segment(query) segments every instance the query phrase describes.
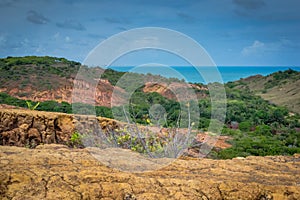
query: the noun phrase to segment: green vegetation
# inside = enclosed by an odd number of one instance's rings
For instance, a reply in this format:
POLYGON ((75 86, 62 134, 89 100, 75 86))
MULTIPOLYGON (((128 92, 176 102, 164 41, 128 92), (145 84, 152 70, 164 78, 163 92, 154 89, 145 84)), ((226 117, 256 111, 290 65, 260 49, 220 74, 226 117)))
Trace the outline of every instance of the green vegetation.
MULTIPOLYGON (((300 73, 290 69, 283 72, 279 71, 266 77, 255 77, 225 84, 227 99, 227 110, 225 122, 222 134, 233 138, 228 141, 233 147, 224 150, 214 149, 209 156, 213 158, 227 159, 239 156, 255 155, 259 156, 270 155, 289 155, 300 152, 300 114, 292 113, 287 108, 273 104, 256 95, 258 91, 266 96, 271 91, 279 95, 284 95, 279 88, 298 81, 300 77, 300 73)), ((0 104, 5 104, 44 111, 69 113, 84 114, 94 114, 107 118, 120 117, 124 112, 124 108, 128 111, 128 115, 133 118, 135 123, 146 125, 152 124, 162 127, 177 127, 181 118, 188 116, 188 109, 193 110, 196 105, 200 110, 200 121, 194 122, 196 128, 202 131, 207 131, 210 123, 221 123, 215 119, 211 122, 211 113, 212 109, 208 90, 195 90, 202 98, 197 102, 181 103, 164 97, 158 93, 143 93, 143 81, 160 79, 167 82, 178 81, 177 79, 169 79, 156 75, 149 74, 145 75, 130 73, 119 72, 109 69, 102 74, 102 78, 106 79, 115 86, 122 77, 122 82, 119 86, 128 91, 135 91, 131 96, 129 105, 111 108, 89 105, 81 103, 70 104, 66 102, 47 101, 37 102, 15 98, 5 93, 0 93, 0 104), (117 116, 113 116, 113 110, 117 116)), ((25 90, 27 86, 38 91, 54 90, 66 84, 66 79, 74 78, 81 65, 78 63, 61 58, 28 56, 28 57, 9 57, 5 59, 0 59, 0 84, 23 90, 17 95, 25 99, 31 95, 31 90, 25 90)), ((115 130, 107 137, 118 146, 140 152, 155 152, 164 150, 163 139, 155 136, 149 135, 147 140, 127 130, 115 130), (147 143, 148 150, 143 143, 147 143)), ((82 143, 82 135, 75 131, 70 140, 70 145, 80 147, 82 143)), ((83 70, 87 71, 86 76, 94 78, 95 70, 103 70, 99 68, 90 68, 82 66, 83 70)), ((182 124, 181 127, 187 127, 187 124, 182 124)), ((197 85, 203 87, 202 83, 197 85)))
POLYGON ((164 126, 176 125, 175 124, 179 116, 180 104, 177 102, 173 100, 168 99, 157 93, 145 93, 140 90, 138 90, 131 96, 130 103, 131 107, 130 108, 130 115, 134 117, 135 118, 137 123, 145 124, 145 118, 148 118, 150 106, 153 105, 158 104, 162 106, 166 111, 167 115, 163 125, 164 126))
POLYGON ((39 106, 40 102, 39 102, 34 105, 29 101, 26 101, 27 106, 30 110, 34 110, 39 106))
MULTIPOLYGON (((66 78, 74 78, 80 66, 81 66, 79 62, 69 61, 64 58, 59 58, 44 56, 46 57, 29 56, 24 57, 9 57, 0 59, 0 72, 1 76, 0 81, 0 85, 9 87, 10 88, 15 88, 24 89, 29 86, 31 89, 40 90, 40 91, 45 90, 57 89, 66 82, 66 78)), ((26 95, 30 96, 30 92, 29 94, 23 94, 26 95)))
MULTIPOLYGON (((53 112, 58 112, 70 114, 75 112, 72 112, 72 105, 67 102, 63 102, 59 103, 60 102, 52 101, 36 102, 28 100, 22 100, 11 96, 5 93, 0 93, 0 104, 4 104, 11 105, 19 107, 28 108, 34 110, 53 112)), ((72 104, 76 109, 75 108, 76 112, 75 114, 95 114, 95 112, 97 116, 101 116, 109 118, 113 118, 111 109, 103 106, 98 106, 94 107, 91 105, 80 103, 79 103, 72 104)))
POLYGON ((106 79, 113 85, 115 86, 120 78, 126 73, 124 72, 118 72, 111 69, 107 69, 101 76, 101 78, 106 79))
POLYGON ((300 124, 300 118, 299 114, 290 115, 286 108, 273 105, 259 97, 254 95, 252 92, 246 89, 240 90, 236 89, 226 88, 227 96, 228 100, 226 122, 226 127, 224 127, 222 134, 231 136, 232 140, 228 141, 232 144, 231 148, 216 151, 211 153, 211 157, 225 159, 241 156, 246 156, 253 155, 257 156, 274 155, 292 155, 295 153, 300 153, 300 134, 299 130, 300 124), (232 129, 229 128, 232 122, 238 122, 238 129, 232 129))
MULTIPOLYGON (((180 154, 188 146, 187 141, 188 141, 195 136, 188 129, 187 133, 180 133, 178 129, 171 129, 168 135, 160 135, 155 132, 151 131, 148 125, 144 126, 139 126, 138 124, 132 123, 133 124, 128 123, 128 124, 122 127, 104 132, 104 134, 100 136, 97 133, 86 134, 84 138, 88 146, 91 145, 97 147, 103 148, 112 147, 116 147, 125 149, 129 149, 143 154, 148 157, 157 158, 162 157, 177 158, 180 154), (102 138, 99 140, 100 137, 102 138)), ((149 126, 152 122, 149 118, 144 120, 149 126)))
POLYGON ((290 69, 287 70, 283 72, 281 71, 273 73, 273 74, 266 77, 268 79, 270 76, 271 78, 264 84, 264 88, 266 89, 269 89, 282 84, 285 84, 286 79, 291 80, 289 81, 294 81, 299 79, 299 73, 297 71, 290 69))
MULTIPOLYGON (((242 132, 239 130, 230 130, 230 135, 234 138, 230 142, 233 146, 230 148, 222 150, 218 152, 213 152, 211 157, 225 159, 241 156, 243 157, 253 155, 257 156, 276 155, 292 155, 295 153, 300 153, 300 143, 299 139, 300 137, 300 133, 293 130, 285 130, 281 129, 279 134, 272 134, 270 131, 270 127, 266 125, 262 125, 257 127, 255 131, 242 132)), ((225 134, 229 134, 229 130, 228 132, 225 134)))
POLYGON ((161 156, 163 152, 164 145, 166 144, 166 140, 162 139, 164 138, 159 138, 157 135, 152 133, 148 130, 141 131, 136 126, 135 128, 125 127, 126 128, 116 130, 111 132, 109 136, 108 136, 111 143, 112 143, 119 147, 132 150, 141 153, 149 153, 147 154, 151 156, 154 157, 153 153, 154 155, 155 153, 155 157, 161 156))
POLYGON ((231 88, 240 89, 238 90, 244 89, 248 89, 256 95, 260 96, 264 99, 269 101, 277 105, 284 106, 293 112, 300 114, 300 106, 299 102, 300 96, 299 88, 300 80, 300 72, 290 69, 284 71, 279 71, 274 73, 267 76, 255 76, 244 79, 237 81, 231 83, 231 88))
MULTIPOLYGON (((215 149, 210 155, 213 158, 226 159, 241 156, 255 155, 259 156, 270 155, 290 155, 296 153, 300 153, 300 123, 299 121, 300 117, 298 114, 290 115, 286 108, 276 106, 271 104, 259 97, 252 94, 250 91, 233 89, 226 87, 228 101, 227 110, 226 123, 221 135, 227 135, 233 138, 228 142, 234 145, 230 148, 222 150, 215 149), (236 129, 229 127, 234 123, 238 123, 236 129)), ((167 99, 156 93, 144 93, 138 90, 132 95, 131 102, 130 115, 134 116, 137 123, 148 125, 150 105, 159 104, 163 106, 166 111, 166 121, 159 125, 167 127, 174 127, 179 116, 180 104, 176 101, 167 99)), ((129 134, 128 130, 120 130, 114 132, 111 139, 116 141, 119 146, 141 152, 147 151, 143 146, 140 139, 134 134, 129 134)), ((96 113, 97 116, 102 116, 112 118, 112 109, 98 106, 94 107, 86 104, 77 103, 73 105, 78 114, 92 114, 96 113)), ((65 102, 60 103, 53 101, 46 101, 40 103, 36 110, 72 113, 72 105, 65 102)), ((206 132, 210 122, 210 117, 211 107, 209 98, 199 100, 201 116, 198 128, 206 132)), ((23 107, 27 107, 26 101, 12 97, 4 93, 0 93, 0 103, 23 107)), ((158 151, 163 149, 163 145, 158 142, 158 138, 154 137, 148 137, 150 138, 147 144, 149 148, 150 153, 153 151, 158 151), (153 146, 149 145, 152 141, 153 146)), ((80 143, 78 134, 74 134, 71 144, 78 147, 80 143)), ((114 108, 120 110, 116 113, 122 113, 122 107, 114 108)), ((154 118, 150 123, 155 123, 154 118)), ((31 102, 33 106, 37 102, 31 102)))
POLYGON ((146 74, 141 74, 130 72, 120 72, 110 69, 106 69, 102 75, 101 74, 101 79, 107 79, 113 86, 117 85, 127 91, 133 91, 143 85, 145 82, 153 80, 158 81, 169 83, 174 82, 183 82, 183 80, 180 80, 176 78, 166 78, 160 75, 146 74), (119 84, 118 81, 122 81, 119 84))
POLYGON ((2 63, 4 63, 8 66, 13 67, 11 66, 23 65, 34 64, 39 65, 43 64, 48 65, 53 65, 59 63, 69 64, 74 65, 80 65, 80 63, 72 61, 68 61, 68 60, 64 58, 60 58, 45 56, 46 57, 30 56, 26 56, 24 57, 8 57, 5 59, 0 59, 1 64, 2 63))
POLYGON ((25 100, 22 100, 11 96, 5 93, 0 93, 0 104, 5 104, 15 106, 27 108, 27 105, 25 100))
POLYGON ((36 72, 43 73, 39 75, 55 74, 65 76, 67 77, 78 70, 81 65, 79 62, 69 61, 64 58, 49 57, 49 56, 42 57, 32 56, 28 56, 24 57, 9 57, 0 59, 0 66, 1 74, 8 75, 13 78, 19 75, 34 75, 36 72))
POLYGON ((69 145, 74 148, 83 148, 83 141, 82 141, 84 136, 78 132, 77 131, 75 132, 71 135, 70 142, 70 144, 69 145))

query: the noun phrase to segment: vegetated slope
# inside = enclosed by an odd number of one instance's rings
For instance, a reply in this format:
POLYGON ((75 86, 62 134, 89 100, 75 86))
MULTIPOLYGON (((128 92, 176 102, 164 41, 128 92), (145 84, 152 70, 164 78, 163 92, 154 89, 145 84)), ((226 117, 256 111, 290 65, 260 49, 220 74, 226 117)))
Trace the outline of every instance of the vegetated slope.
MULTIPOLYGON (((225 126, 221 134, 231 137, 232 147, 224 150, 218 149, 212 153, 210 157, 223 158, 232 158, 237 156, 289 155, 300 152, 300 114, 292 114, 285 108, 271 103, 254 94, 261 88, 258 84, 255 89, 252 81, 259 79, 264 80, 264 77, 253 77, 239 81, 225 84, 227 99, 226 119, 224 124, 216 119, 212 121, 225 126)), ((211 122, 211 112, 212 108, 208 90, 202 89, 207 87, 200 84, 195 84, 191 87, 196 88, 196 93, 204 96, 192 104, 178 103, 165 84, 147 83, 151 80, 162 80, 179 88, 186 83, 153 75, 140 75, 132 73, 117 72, 112 70, 106 70, 102 76, 103 80, 99 82, 98 88, 97 105, 104 105, 109 106, 112 90, 117 88, 121 91, 135 91, 130 97, 128 114, 135 117, 135 123, 150 125, 148 121, 166 127, 176 127, 180 117, 188 115, 186 106, 193 110, 193 106, 198 106, 201 113, 199 121, 195 121, 194 128, 206 133, 211 122), (157 119, 151 115, 149 110, 156 111, 152 106, 157 104, 163 108, 157 119), (119 79, 125 77, 129 78, 120 84, 119 79)), ((66 96, 70 98, 76 70, 70 71, 70 66, 78 69, 81 65, 63 59, 44 57, 25 57, 23 58, 9 58, 1 60, 1 91, 11 94, 0 93, 0 103, 22 107, 26 107, 25 99, 33 99, 41 102, 37 110, 73 113, 72 106, 68 102, 42 101, 47 98, 37 98, 40 91, 56 95, 46 96, 50 100, 56 100, 64 96, 59 92, 66 86, 65 82, 71 85, 66 91, 66 96), (53 89, 48 89, 39 85, 47 74, 53 78, 45 78, 53 89), (22 84, 24 80, 29 82, 25 84, 29 91, 19 87, 15 82, 22 84), (38 78, 34 76, 43 73, 38 78), (21 95, 25 91, 29 94, 21 95), (52 82, 61 83, 56 85, 52 82)), ((266 85, 267 90, 289 82, 293 83, 298 81, 297 73, 291 71, 279 72, 278 77, 273 75, 275 81, 266 81, 261 83, 266 85), (289 79, 286 77, 296 77, 289 79)), ((107 107, 94 107, 86 102, 82 102, 88 104, 81 104, 77 106, 76 114, 92 114, 96 111, 97 116, 112 118, 112 110, 107 107)), ((89 86, 87 82, 78 80, 75 84, 82 85, 79 96, 94 96, 85 92, 89 86)), ((100 68, 91 68, 83 67, 89 73, 91 78, 96 78, 92 70, 104 70, 100 68)), ((117 114, 124 114, 124 109, 120 106, 114 108, 117 114)))
MULTIPOLYGON (((63 58, 27 56, 28 57, 9 57, 5 59, 0 59, 0 92, 3 92, 20 99, 24 99, 36 101, 41 101, 54 100, 58 102, 66 102, 70 103, 72 99, 72 91, 75 83, 79 91, 78 97, 91 97, 90 99, 86 98, 80 98, 74 100, 85 103, 93 103, 94 94, 90 91, 86 89, 90 87, 90 82, 79 80, 74 81, 80 67, 83 67, 87 71, 86 73, 92 80, 97 78, 92 75, 104 70, 98 67, 94 68, 88 68, 77 62, 69 61, 63 58)), ((103 80, 104 81, 99 81, 96 92, 99 96, 96 99, 96 105, 109 106, 110 104, 110 98, 114 87, 107 81, 103 80)), ((114 88, 121 92, 123 91, 119 88, 114 88)))
POLYGON ((256 94, 269 101, 274 104, 287 107, 291 111, 295 112, 300 113, 300 72, 290 69, 289 70, 276 72, 267 76, 259 76, 261 75, 254 76, 231 83, 236 87, 240 88, 247 87, 256 94))
MULTIPOLYGON (((129 73, 119 72, 109 69, 105 70, 99 67, 92 67, 82 66, 79 62, 69 61, 64 58, 28 56, 24 57, 9 57, 0 59, 0 91, 8 94, 16 98, 42 102, 52 100, 59 102, 64 102, 71 103, 72 99, 72 95, 74 84, 79 93, 75 97, 75 102, 80 102, 90 104, 94 104, 94 98, 95 96, 96 105, 110 107, 113 92, 115 91, 114 101, 115 105, 119 105, 123 104, 121 96, 126 91, 133 91, 144 85, 148 82, 154 81, 159 83, 162 82, 168 84, 173 82, 177 82, 177 88, 180 88, 187 84, 177 79, 173 78, 168 79, 158 75, 129 73), (93 87, 89 80, 98 80, 98 85, 95 94, 89 89, 93 87), (81 68, 89 79, 78 79, 77 72, 81 68), (123 78, 122 84, 118 83, 121 77, 123 78), (101 73, 101 78, 94 75, 101 73)), ((175 98, 170 89, 160 94, 168 98, 175 98)), ((206 88, 201 88, 198 86, 194 86, 200 91, 203 89, 204 93, 199 92, 200 95, 205 96, 206 92, 206 88)), ((160 92, 158 91, 148 91, 151 92, 160 92)))
MULTIPOLYGON (((256 95, 246 87, 235 87, 232 83, 225 84, 227 99, 227 105, 225 125, 221 134, 232 137, 229 142, 232 146, 230 148, 221 150, 216 149, 211 154, 212 157, 221 158, 231 158, 239 156, 243 156, 255 155, 259 156, 270 155, 292 155, 295 153, 300 152, 300 118, 299 114, 293 114, 289 113, 288 109, 284 107, 271 104, 267 101, 256 95)), ((202 111, 200 120, 199 127, 205 130, 210 120, 210 114, 211 106, 209 100, 205 99, 199 101, 199 106, 202 111)))

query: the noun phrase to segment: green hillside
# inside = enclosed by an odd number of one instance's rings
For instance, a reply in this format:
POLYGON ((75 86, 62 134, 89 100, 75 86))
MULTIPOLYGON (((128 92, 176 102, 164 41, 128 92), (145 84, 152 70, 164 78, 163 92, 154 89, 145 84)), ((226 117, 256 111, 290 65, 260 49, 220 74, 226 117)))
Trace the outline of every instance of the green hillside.
POLYGON ((8 57, 0 60, 0 75, 1 73, 0 83, 1 87, 7 87, 11 89, 15 88, 19 88, 21 89, 27 86, 31 87, 38 90, 44 90, 57 89, 61 84, 65 84, 65 78, 74 78, 80 66, 80 63, 67 60, 63 58, 47 57, 28 56, 24 57, 8 57))
POLYGON ((248 88, 256 94, 260 96, 264 99, 269 101, 274 104, 287 107, 291 111, 298 113, 300 113, 300 72, 295 71, 291 69, 288 70, 276 72, 267 76, 255 76, 240 80, 232 83, 235 88, 248 88))
MULTIPOLYGON (((290 155, 296 153, 300 153, 300 115, 296 112, 299 108, 299 73, 292 70, 282 72, 277 72, 266 77, 260 76, 256 76, 225 84, 227 99, 227 109, 226 118, 222 134, 231 138, 228 142, 232 144, 232 147, 225 149, 215 149, 211 152, 210 156, 214 158, 230 158, 238 156, 259 155, 290 155), (289 109, 292 109, 296 113, 291 113, 289 109), (280 101, 283 97, 288 100, 280 101)), ((0 81, 2 90, 10 91, 19 88, 30 86, 30 90, 23 94, 22 99, 18 97, 10 95, 4 92, 0 93, 0 104, 5 104, 23 107, 28 107, 28 101, 31 105, 35 105, 39 102, 30 100, 31 90, 42 90, 46 91, 58 89, 62 87, 69 87, 76 75, 77 71, 80 67, 80 63, 69 61, 63 58, 41 57, 28 56, 30 57, 0 59, 0 81)), ((149 125, 150 112, 151 106, 158 104, 162 106, 166 112, 165 121, 159 125, 166 127, 176 127, 179 118, 188 114, 182 111, 179 103, 173 99, 169 99, 156 92, 145 93, 142 86, 137 89, 131 96, 129 114, 135 117, 137 123, 149 125)), ((201 132, 205 132, 210 124, 211 114, 211 106, 209 94, 206 90, 206 95, 199 99, 198 104, 200 111, 200 119, 195 128, 201 132)), ((55 98, 38 103, 36 110, 52 111, 56 112, 73 113, 72 106, 69 102, 58 102, 55 98)), ((76 112, 80 114, 90 114, 94 112, 99 116, 112 118, 112 110, 108 107, 98 106, 94 107, 90 105, 81 103, 76 103, 76 112)), ((106 70, 101 78, 107 79, 111 85, 115 85, 119 79, 124 73, 111 70, 106 70)), ((135 77, 130 80, 151 79, 160 78, 170 82, 181 81, 173 79, 167 79, 160 76, 135 74, 131 73, 129 75, 135 77)), ((83 67, 89 72, 91 78, 95 74, 93 70, 104 70, 98 67, 94 68, 83 67)), ((125 89, 135 84, 129 82, 121 86, 125 89)), ((122 106, 112 108, 122 113, 122 106)))

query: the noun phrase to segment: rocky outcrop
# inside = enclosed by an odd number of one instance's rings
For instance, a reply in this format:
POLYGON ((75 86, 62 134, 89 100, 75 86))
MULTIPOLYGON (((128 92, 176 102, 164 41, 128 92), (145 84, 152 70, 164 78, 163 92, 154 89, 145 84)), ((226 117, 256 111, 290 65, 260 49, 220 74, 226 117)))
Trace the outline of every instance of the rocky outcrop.
POLYGON ((122 94, 125 92, 122 88, 115 86, 111 85, 108 80, 99 79, 97 86, 94 86, 90 83, 83 80, 76 80, 72 79, 58 78, 58 80, 55 78, 54 80, 58 81, 59 83, 57 87, 50 89, 44 89, 36 87, 30 83, 26 87, 22 88, 7 86, 0 88, 0 92, 3 92, 20 99, 36 101, 40 102, 53 100, 59 102, 67 102, 69 103, 74 102, 78 102, 90 104, 95 104, 99 106, 111 107, 112 95, 115 89, 114 104, 119 105, 123 104, 121 95, 118 96, 118 94, 122 94), (74 88, 76 88, 76 94, 73 93, 74 88))
MULTIPOLYGON (((236 158, 231 160, 217 160, 182 157, 172 162, 166 160, 152 162, 146 159, 142 160, 141 155, 126 149, 107 148, 102 150, 94 147, 79 149, 70 148, 64 144, 68 145, 72 134, 78 129, 82 131, 92 131, 100 127, 104 130, 118 128, 119 122, 110 119, 88 116, 13 109, 0 109, 0 144, 13 146, 0 146, 0 199, 132 199, 221 199, 251 199, 255 200, 300 199, 300 155, 259 157, 236 158), (136 173, 141 166, 154 171, 136 173), (160 165, 164 161, 168 164, 160 165), (131 170, 135 173, 126 172, 131 170)), ((200 142, 206 136, 198 134, 200 142)))
POLYGON ((0 145, 2 145, 34 147, 40 144, 49 144, 53 143, 62 144, 69 144, 70 138, 75 131, 79 131, 81 133, 92 132, 100 129, 103 130, 118 128, 118 123, 111 119, 90 116, 78 115, 73 115, 58 113, 35 111, 28 110, 8 109, 0 109, 0 145))
POLYGON ((255 200, 293 200, 300 199, 300 154, 289 157, 280 156, 272 157, 248 157, 244 159, 238 158, 230 160, 188 159, 177 160, 170 165, 156 171, 144 173, 132 173, 122 172, 105 166, 94 158, 86 149, 71 149, 62 145, 53 144, 49 145, 41 145, 34 149, 5 146, 0 146, 0 199, 107 199, 124 199, 128 200, 139 199, 192 199, 213 200, 232 199, 255 200))
MULTIPOLYGON (((36 111, 25 109, 21 109, 5 105, 0 105, 0 145, 16 146, 33 148, 40 144, 63 144, 71 146, 70 139, 75 132, 86 134, 98 137, 99 130, 105 133, 111 133, 112 129, 114 131, 123 127, 128 126, 127 123, 123 123, 115 120, 101 117, 97 117, 85 115, 75 115, 53 112, 36 111)), ((210 138, 208 131, 203 133, 197 133, 194 143, 196 145, 195 148, 190 147, 188 155, 198 157, 199 145, 210 138)), ((158 138, 169 136, 169 129, 165 128, 140 126, 140 130, 150 131, 158 136, 158 138)), ((231 145, 225 142, 231 138, 224 136, 219 136, 215 144, 213 144, 214 148, 220 149, 230 147, 231 145)), ((185 129, 181 129, 182 133, 187 132, 185 129)), ((85 145, 89 146, 88 140, 85 145)))
POLYGON ((166 82, 160 83, 147 82, 146 81, 144 89, 143 87, 143 92, 147 93, 156 92, 169 99, 177 100, 180 101, 184 101, 197 98, 202 98, 208 96, 204 93, 209 90, 208 89, 207 87, 202 87, 198 85, 180 82, 164 83, 166 82))
POLYGON ((117 86, 113 86, 108 80, 104 79, 101 79, 97 80, 97 86, 93 86, 93 84, 87 82, 82 80, 73 80, 74 86, 73 90, 74 91, 70 90, 70 95, 68 96, 71 103, 71 98, 73 98, 73 102, 79 102, 93 105, 94 104, 101 106, 111 107, 112 105, 112 101, 114 102, 114 106, 122 105, 124 100, 123 100, 122 96, 125 92, 125 90, 117 86), (93 88, 95 88, 95 92, 94 90, 93 88), (113 95, 114 92, 114 97, 113 95))

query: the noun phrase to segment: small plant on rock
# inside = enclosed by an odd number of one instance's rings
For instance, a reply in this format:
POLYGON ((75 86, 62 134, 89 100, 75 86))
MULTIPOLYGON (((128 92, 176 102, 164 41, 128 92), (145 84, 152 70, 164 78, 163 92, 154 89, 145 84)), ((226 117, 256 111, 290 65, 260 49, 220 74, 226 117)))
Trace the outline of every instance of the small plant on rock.
POLYGON ((39 102, 34 105, 33 105, 31 101, 26 101, 27 106, 30 110, 34 110, 39 106, 40 102, 39 102))
POLYGON ((71 136, 70 141, 70 146, 74 148, 81 148, 83 147, 83 143, 82 141, 83 137, 79 132, 75 131, 71 136))

